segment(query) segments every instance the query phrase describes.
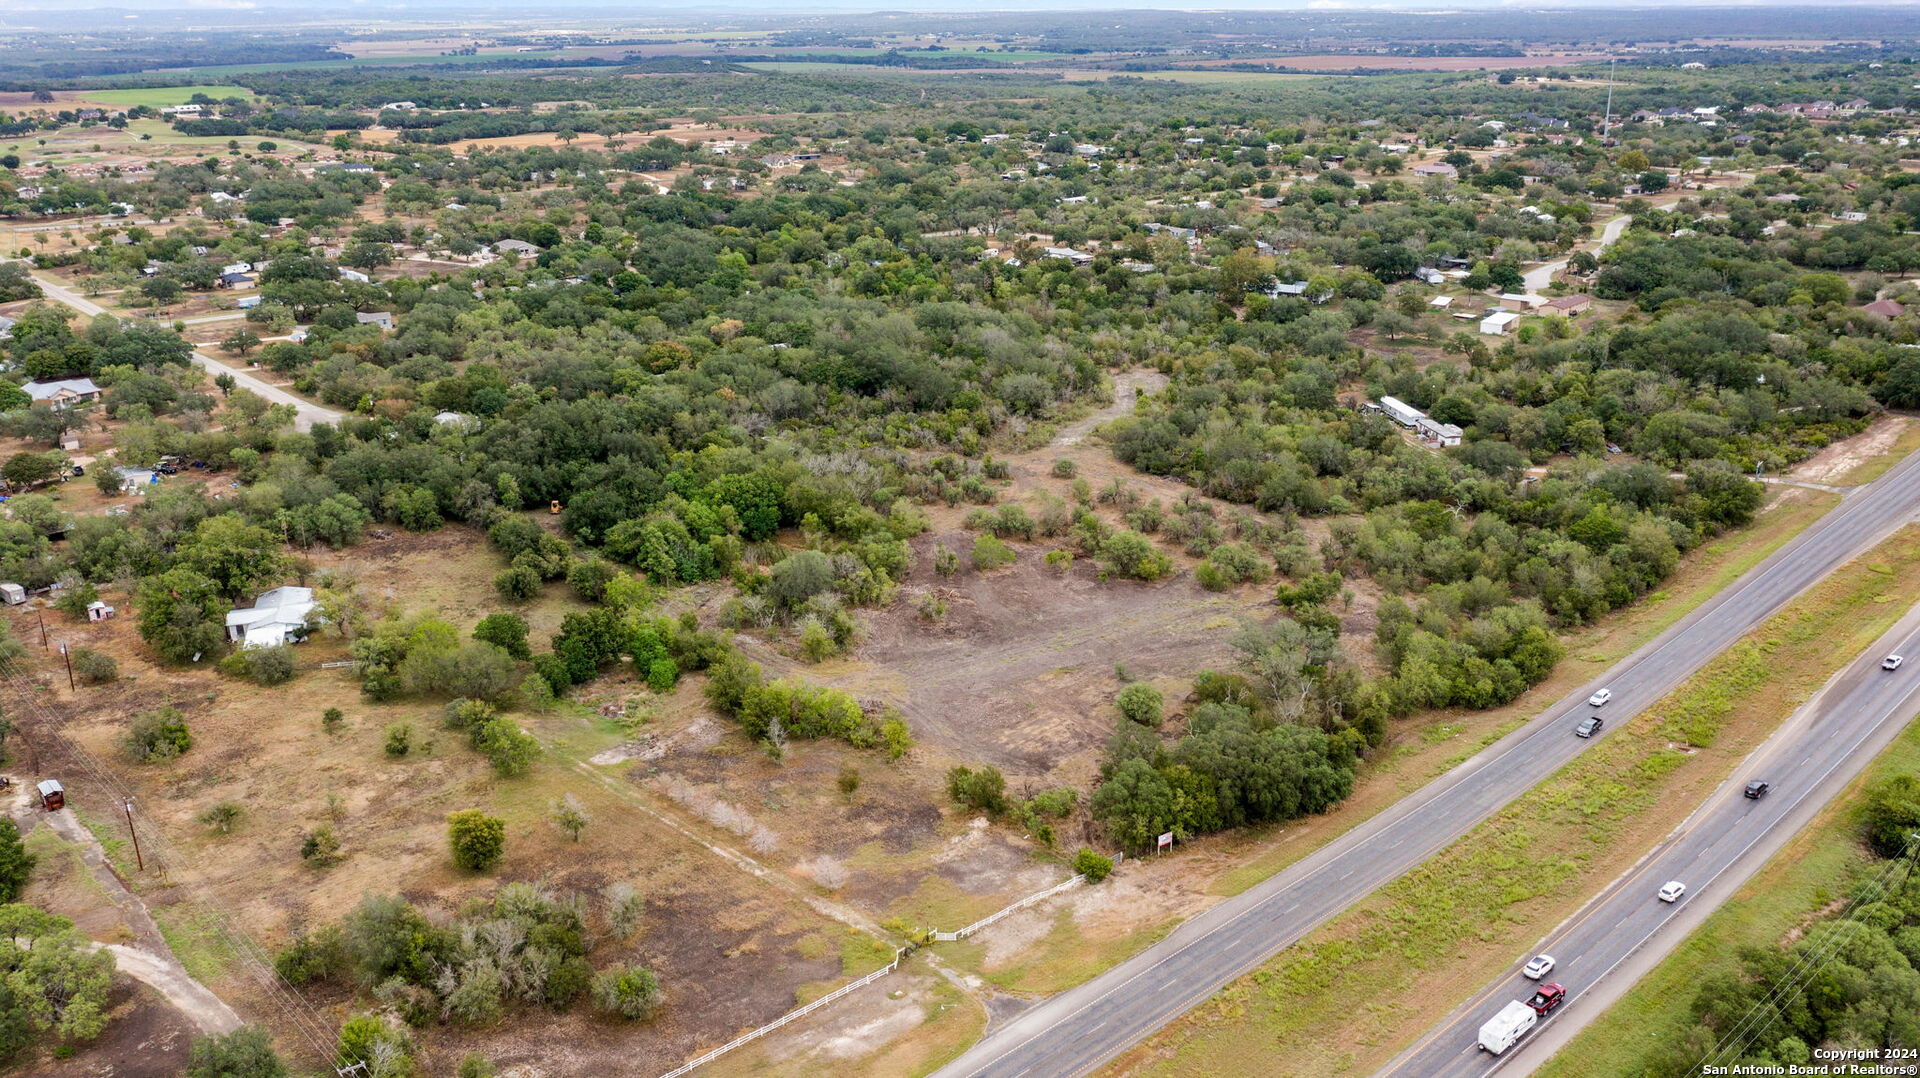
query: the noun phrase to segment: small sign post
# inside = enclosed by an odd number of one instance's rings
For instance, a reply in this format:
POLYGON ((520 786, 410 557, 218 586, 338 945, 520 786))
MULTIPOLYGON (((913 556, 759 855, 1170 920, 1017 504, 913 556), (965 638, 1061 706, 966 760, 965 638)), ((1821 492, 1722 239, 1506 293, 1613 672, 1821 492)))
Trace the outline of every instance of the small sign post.
POLYGON ((1157 843, 1156 852, 1164 851, 1172 846, 1174 839, 1174 833, 1170 831, 1162 834, 1158 836, 1157 843))

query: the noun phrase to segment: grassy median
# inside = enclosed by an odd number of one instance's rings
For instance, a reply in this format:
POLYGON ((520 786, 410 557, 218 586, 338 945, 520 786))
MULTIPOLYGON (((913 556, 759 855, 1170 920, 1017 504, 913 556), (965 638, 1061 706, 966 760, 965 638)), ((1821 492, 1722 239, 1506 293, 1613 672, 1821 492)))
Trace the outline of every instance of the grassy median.
POLYGON ((1375 1069, 1513 962, 1525 949, 1659 841, 1812 693, 1894 624, 1920 592, 1920 532, 1910 528, 1829 576, 1659 702, 1434 858, 1313 933, 1120 1059, 1117 1070, 1142 1074, 1258 1073, 1313 1074, 1363 1073, 1375 1069))

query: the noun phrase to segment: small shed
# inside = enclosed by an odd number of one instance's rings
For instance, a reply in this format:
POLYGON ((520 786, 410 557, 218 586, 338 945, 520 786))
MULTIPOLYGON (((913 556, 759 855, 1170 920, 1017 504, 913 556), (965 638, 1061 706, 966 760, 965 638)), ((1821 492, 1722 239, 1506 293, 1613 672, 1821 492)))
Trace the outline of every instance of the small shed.
POLYGON ((4 601, 8 605, 20 605, 25 603, 27 596, 26 591, 22 585, 15 583, 0 583, 0 601, 4 601))
POLYGON ((63 785, 57 780, 49 779, 37 783, 37 791, 40 797, 43 810, 54 811, 64 807, 65 801, 63 785))
POLYGON ((1484 335, 1505 335, 1513 324, 1519 320, 1520 315, 1514 312, 1497 311, 1487 315, 1479 322, 1479 332, 1484 335))
POLYGON ((92 622, 97 622, 107 620, 113 617, 116 612, 114 607, 99 600, 95 600, 89 603, 86 608, 88 620, 92 622))

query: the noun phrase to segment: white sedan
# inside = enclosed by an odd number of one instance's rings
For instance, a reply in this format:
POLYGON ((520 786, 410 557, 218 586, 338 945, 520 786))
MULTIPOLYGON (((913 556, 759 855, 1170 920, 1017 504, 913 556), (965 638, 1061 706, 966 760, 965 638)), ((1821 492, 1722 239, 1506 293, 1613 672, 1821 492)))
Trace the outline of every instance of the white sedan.
POLYGON ((1541 954, 1536 956, 1527 963, 1523 970, 1523 976, 1535 980, 1541 979, 1555 968, 1555 960, 1551 955, 1541 954))
POLYGON ((1886 656, 1882 663, 1882 669, 1889 671, 1894 671, 1899 669, 1902 665, 1904 661, 1904 657, 1897 654, 1886 656))
POLYGON ((1610 689, 1604 688, 1598 691, 1591 696, 1588 701, 1589 706, 1598 707, 1603 706, 1611 700, 1613 694, 1610 689))
POLYGON ((1664 902, 1671 903, 1675 902, 1684 894, 1686 889, 1685 884, 1679 881, 1670 881, 1663 886, 1658 893, 1659 899, 1664 902))

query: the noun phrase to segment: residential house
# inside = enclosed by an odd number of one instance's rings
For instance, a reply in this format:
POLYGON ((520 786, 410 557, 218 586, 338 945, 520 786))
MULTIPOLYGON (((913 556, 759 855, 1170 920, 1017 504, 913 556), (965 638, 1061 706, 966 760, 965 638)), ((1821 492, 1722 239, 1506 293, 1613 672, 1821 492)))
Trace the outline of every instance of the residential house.
POLYGON ((53 409, 62 410, 73 406, 98 400, 104 391, 89 378, 68 379, 41 381, 31 381, 22 386, 34 403, 46 403, 53 409))
POLYGON ((1457 179, 1458 171, 1453 165, 1442 162, 1423 162, 1412 167, 1411 172, 1414 176, 1427 177, 1443 177, 1457 179))
POLYGON ((1583 293, 1552 298, 1543 305, 1545 313, 1567 316, 1575 316, 1589 309, 1592 303, 1592 297, 1583 293))
POLYGON ((251 608, 235 609, 226 616, 227 638, 247 648, 268 647, 296 643, 305 638, 317 605, 311 587, 283 586, 260 595, 251 608))
POLYGON ((1860 309, 1864 312, 1889 319, 1893 319, 1903 316, 1905 309, 1902 304, 1890 299, 1879 299, 1865 305, 1860 309))
POLYGON ((1546 297, 1535 294, 1500 293, 1498 299, 1504 304, 1508 304, 1519 307, 1523 311, 1533 311, 1543 306, 1548 302, 1546 297))
POLYGON ((394 318, 391 312, 355 313, 356 322, 360 324, 373 324, 386 331, 392 331, 395 327, 394 318))
POLYGON ((535 257, 542 252, 542 248, 528 242, 516 239, 504 239, 493 244, 493 250, 500 254, 515 254, 525 258, 535 257))

